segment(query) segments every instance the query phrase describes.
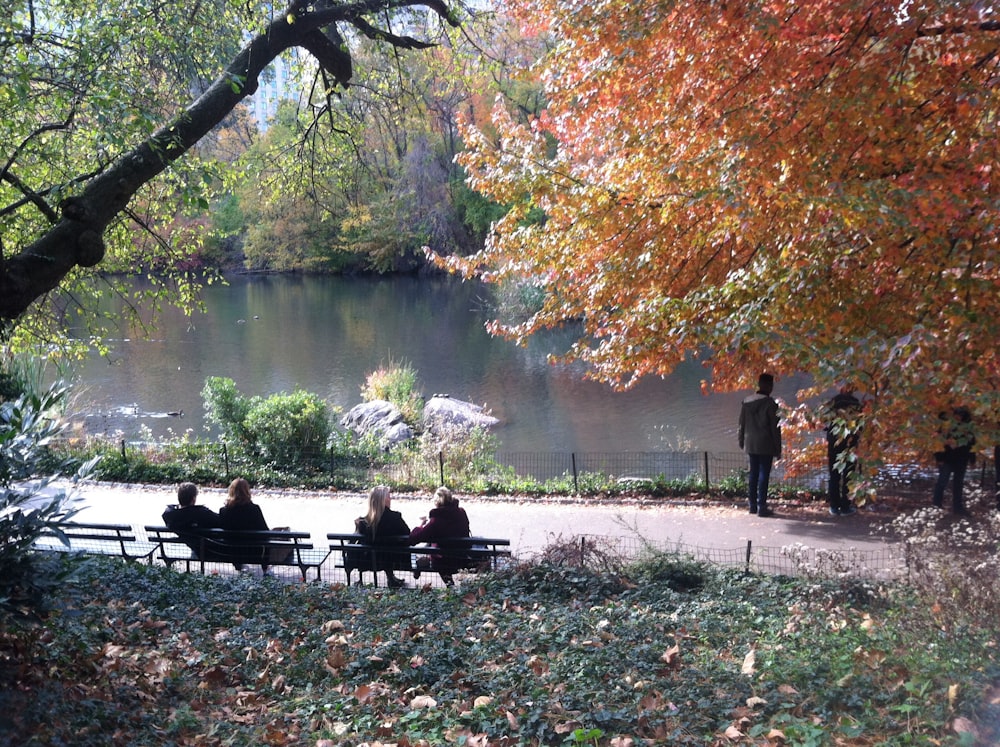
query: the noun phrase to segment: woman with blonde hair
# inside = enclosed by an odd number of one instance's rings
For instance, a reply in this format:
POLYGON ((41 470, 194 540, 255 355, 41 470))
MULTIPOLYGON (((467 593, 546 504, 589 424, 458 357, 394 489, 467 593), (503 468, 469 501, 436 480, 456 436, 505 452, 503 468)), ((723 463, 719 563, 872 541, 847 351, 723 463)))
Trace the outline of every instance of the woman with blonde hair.
MULTIPOLYGON (((368 511, 366 515, 355 520, 356 531, 363 536, 366 544, 381 548, 403 547, 408 548, 410 530, 400 513, 391 509, 391 494, 388 486, 375 486, 370 490, 368 511)), ((403 580, 395 576, 394 570, 410 570, 409 553, 380 550, 375 556, 374 566, 366 569, 376 572, 385 571, 389 588, 399 588, 405 585, 403 580)))

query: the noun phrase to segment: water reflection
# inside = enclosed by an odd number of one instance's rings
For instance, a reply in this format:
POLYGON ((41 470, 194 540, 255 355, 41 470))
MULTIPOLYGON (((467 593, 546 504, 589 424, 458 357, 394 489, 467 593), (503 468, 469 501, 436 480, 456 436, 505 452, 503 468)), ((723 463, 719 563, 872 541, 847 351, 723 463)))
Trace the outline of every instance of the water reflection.
MULTIPOLYGON (((487 406, 503 423, 495 432, 505 451, 652 451, 684 449, 735 452, 735 426, 741 394, 702 396, 699 383, 706 373, 698 363, 685 364, 666 380, 646 379, 628 393, 616 393, 605 385, 583 380, 580 368, 548 365, 547 354, 564 350, 573 338, 572 331, 554 331, 534 338, 523 348, 487 335, 483 287, 451 280, 282 277, 237 277, 227 286, 212 285, 203 292, 207 313, 188 318, 172 310, 165 311, 147 341, 131 330, 122 330, 108 360, 95 357, 81 366, 79 407, 88 414, 88 429, 134 439, 145 425, 156 438, 190 429, 197 435, 206 434, 200 393, 207 376, 230 376, 243 394, 264 396, 301 387, 345 409, 357 404, 367 374, 383 363, 407 361, 417 370, 423 394, 447 394, 487 406)), ((790 398, 795 386, 789 381, 778 395, 790 398)))

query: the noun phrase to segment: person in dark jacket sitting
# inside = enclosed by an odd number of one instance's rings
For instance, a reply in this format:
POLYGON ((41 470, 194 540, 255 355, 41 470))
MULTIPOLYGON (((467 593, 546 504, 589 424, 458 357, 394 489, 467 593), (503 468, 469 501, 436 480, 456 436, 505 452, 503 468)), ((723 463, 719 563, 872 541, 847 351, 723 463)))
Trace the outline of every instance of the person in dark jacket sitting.
MULTIPOLYGON (((381 548, 408 547, 410 530, 400 513, 391 509, 391 493, 387 486, 375 486, 369 493, 369 508, 367 514, 355 520, 355 531, 364 536, 366 544, 381 548)), ((377 555, 376 567, 370 570, 385 571, 389 588, 399 588, 405 586, 405 582, 394 574, 395 570, 410 570, 409 554, 408 549, 404 552, 395 553, 390 550, 380 550, 377 555)))
MULTIPOLYGON (((269 527, 259 506, 252 501, 250 484, 245 478, 236 478, 230 483, 228 491, 229 498, 219 513, 221 528, 230 531, 268 531, 269 527)), ((237 570, 242 570, 245 563, 258 562, 265 558, 265 548, 256 546, 247 546, 243 552, 238 553, 238 562, 233 563, 237 570)), ((263 572, 267 572, 268 565, 264 561, 261 565, 263 572)))
MULTIPOLYGON (((412 544, 430 543, 432 547, 447 550, 449 539, 469 538, 470 528, 468 517, 464 509, 459 506, 459 502, 447 487, 441 486, 435 493, 435 506, 429 513, 428 519, 420 526, 412 530, 410 538, 412 544)), ((453 574, 462 568, 466 562, 461 553, 461 547, 452 548, 452 552, 433 553, 428 557, 418 559, 414 577, 418 578, 422 569, 429 568, 439 573, 445 584, 449 586, 453 585, 453 574)))
POLYGON ((194 530, 221 527, 220 517, 210 509, 201 505, 195 505, 199 489, 194 483, 184 482, 177 487, 177 494, 178 506, 168 506, 162 515, 164 525, 179 536, 191 549, 195 558, 200 558, 200 539, 194 530))

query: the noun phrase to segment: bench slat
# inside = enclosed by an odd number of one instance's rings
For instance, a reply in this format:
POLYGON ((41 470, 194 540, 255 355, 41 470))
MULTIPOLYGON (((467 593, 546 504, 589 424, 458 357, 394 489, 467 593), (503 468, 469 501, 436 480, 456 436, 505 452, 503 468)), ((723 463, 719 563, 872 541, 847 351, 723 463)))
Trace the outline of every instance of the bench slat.
POLYGON ((441 539, 434 541, 444 546, 433 547, 425 545, 409 546, 409 535, 384 538, 384 544, 372 545, 365 543, 365 536, 357 533, 328 533, 327 538, 330 548, 330 554, 336 553, 335 567, 345 569, 349 586, 353 572, 357 570, 359 574, 359 582, 363 583, 363 573, 371 572, 377 587, 377 572, 388 570, 412 571, 412 559, 431 555, 463 561, 456 572, 478 572, 487 568, 495 569, 498 559, 511 557, 509 539, 477 537, 441 539), (403 555, 407 558, 407 565, 402 565, 398 562, 403 555))
POLYGON ((150 560, 156 549, 155 545, 140 540, 130 525, 117 524, 66 522, 43 532, 33 545, 37 549, 52 552, 91 554, 95 555, 118 556, 128 560, 150 560))
POLYGON ((307 580, 310 568, 316 572, 316 581, 321 579, 321 567, 329 555, 329 551, 315 548, 309 532, 282 530, 231 531, 220 529, 197 529, 180 536, 165 526, 148 525, 144 528, 149 538, 158 544, 160 551, 159 557, 168 566, 182 561, 190 572, 192 562, 199 564, 203 573, 206 562, 229 562, 242 565, 281 566, 298 567, 303 581, 307 580), (198 549, 194 552, 189 544, 189 540, 195 540, 198 549), (180 545, 186 549, 178 552, 180 545))

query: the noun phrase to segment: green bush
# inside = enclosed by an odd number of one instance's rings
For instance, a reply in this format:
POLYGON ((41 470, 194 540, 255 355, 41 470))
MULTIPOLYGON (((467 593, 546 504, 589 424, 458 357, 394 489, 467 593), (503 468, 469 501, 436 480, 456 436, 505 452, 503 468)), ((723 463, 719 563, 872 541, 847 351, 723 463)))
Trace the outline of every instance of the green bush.
POLYGON ((297 390, 289 394, 276 394, 266 398, 252 398, 244 423, 244 428, 261 454, 274 461, 302 464, 315 460, 322 455, 330 436, 331 426, 327 405, 318 396, 301 390, 297 390))
POLYGON ((206 380, 202 393, 208 420, 220 426, 226 439, 234 445, 244 446, 252 453, 264 457, 272 462, 299 464, 314 462, 323 456, 331 433, 330 412, 325 402, 316 395, 300 390, 263 397, 247 398, 238 391, 232 379, 221 377, 211 377, 206 380))
POLYGON ((234 443, 248 443, 249 439, 244 423, 250 407, 250 401, 238 391, 232 378, 218 377, 208 377, 201 393, 208 421, 219 426, 227 440, 234 443))
MULTIPOLYGON (((53 488, 53 482, 62 475, 43 473, 50 463, 47 445, 63 430, 57 414, 68 390, 56 385, 41 395, 23 395, 16 400, 0 404, 0 613, 6 616, 16 612, 31 614, 44 606, 47 595, 62 582, 63 576, 52 567, 40 568, 44 561, 31 551, 32 545, 42 533, 53 530, 58 533, 59 525, 77 512, 70 507, 65 490, 53 488)), ((97 460, 92 460, 79 467, 76 477, 86 477, 97 460)))

